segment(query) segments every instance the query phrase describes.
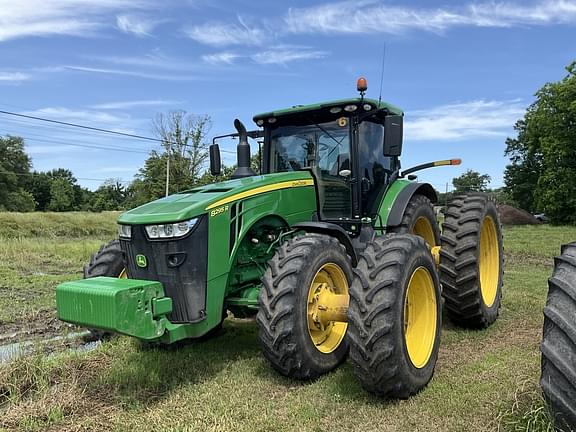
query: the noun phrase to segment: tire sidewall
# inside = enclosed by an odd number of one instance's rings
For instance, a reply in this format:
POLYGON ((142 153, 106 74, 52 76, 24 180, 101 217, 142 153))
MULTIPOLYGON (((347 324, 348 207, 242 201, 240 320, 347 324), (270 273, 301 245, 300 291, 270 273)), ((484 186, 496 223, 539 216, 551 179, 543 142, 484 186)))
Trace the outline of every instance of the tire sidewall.
POLYGON ((330 353, 323 353, 318 350, 314 344, 309 333, 307 317, 308 299, 309 290, 313 279, 320 268, 327 263, 333 263, 339 266, 346 276, 349 288, 352 281, 352 270, 351 265, 347 256, 340 246, 337 248, 324 248, 318 251, 310 249, 305 259, 306 264, 302 268, 297 277, 297 285, 295 288, 296 303, 299 310, 295 315, 297 319, 295 321, 297 345, 306 352, 306 357, 314 359, 314 364, 322 365, 322 369, 330 369, 334 367, 344 359, 348 349, 348 344, 346 336, 337 348, 330 353))
POLYGON ((480 227, 479 228, 476 255, 477 268, 476 271, 478 276, 477 279, 479 297, 483 315, 486 319, 490 323, 495 321, 499 313, 502 295, 503 273, 504 262, 503 257, 503 253, 502 232, 499 220, 497 209, 493 201, 488 200, 482 214, 480 227), (498 246, 499 262, 499 269, 497 290, 495 299, 493 304, 489 306, 485 303, 482 295, 482 291, 480 275, 480 240, 483 227, 487 217, 491 217, 495 226, 498 246))
POLYGON ((429 205, 420 205, 415 208, 411 216, 410 227, 412 231, 417 220, 421 217, 425 218, 431 225, 435 240, 435 245, 429 245, 432 246, 440 246, 440 232, 438 223, 433 208, 429 205))
POLYGON ((408 377, 412 380, 412 385, 419 388, 424 386, 430 379, 433 374, 438 355, 440 343, 442 320, 442 309, 439 277, 432 257, 419 250, 416 254, 412 254, 406 264, 406 270, 403 275, 400 286, 401 289, 394 305, 396 309, 396 316, 401 317, 395 330, 396 346, 401 347, 402 355, 398 357, 399 362, 398 366, 404 370, 403 376, 408 377), (429 358, 425 366, 421 368, 415 367, 410 359, 406 344, 406 340, 403 327, 405 310, 404 306, 410 279, 415 271, 418 267, 424 267, 429 273, 433 280, 436 303, 436 328, 433 347, 429 358))

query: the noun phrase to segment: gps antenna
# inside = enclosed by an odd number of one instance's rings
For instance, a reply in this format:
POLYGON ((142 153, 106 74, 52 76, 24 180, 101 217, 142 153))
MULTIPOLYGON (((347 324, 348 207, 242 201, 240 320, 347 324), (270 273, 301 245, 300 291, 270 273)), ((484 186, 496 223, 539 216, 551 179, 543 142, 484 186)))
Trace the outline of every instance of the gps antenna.
POLYGON ((384 70, 386 55, 386 42, 384 42, 383 49, 382 61, 381 70, 380 89, 379 94, 378 105, 380 105, 381 100, 382 96, 383 82, 384 70))

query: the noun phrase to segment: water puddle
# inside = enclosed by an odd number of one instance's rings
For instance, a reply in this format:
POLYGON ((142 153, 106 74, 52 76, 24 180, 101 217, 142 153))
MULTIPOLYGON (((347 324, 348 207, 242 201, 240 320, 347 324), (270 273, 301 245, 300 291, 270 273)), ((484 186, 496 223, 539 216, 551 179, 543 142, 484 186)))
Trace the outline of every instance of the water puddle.
POLYGON ((100 341, 85 342, 83 339, 90 335, 90 331, 82 331, 54 337, 47 339, 41 339, 27 340, 1 345, 0 346, 0 363, 10 361, 22 356, 28 355, 38 351, 43 351, 48 353, 48 355, 53 355, 64 350, 70 350, 80 352, 85 352, 93 350, 100 345, 100 341))

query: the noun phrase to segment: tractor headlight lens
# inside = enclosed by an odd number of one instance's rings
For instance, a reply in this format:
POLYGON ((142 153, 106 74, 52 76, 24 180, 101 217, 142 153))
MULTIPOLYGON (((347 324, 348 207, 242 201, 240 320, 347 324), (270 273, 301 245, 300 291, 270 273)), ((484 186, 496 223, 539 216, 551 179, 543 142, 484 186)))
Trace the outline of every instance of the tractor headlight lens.
POLYGON ((121 238, 126 238, 130 239, 131 237, 131 226, 129 225, 125 225, 119 224, 118 227, 118 236, 121 238))
POLYGON ((199 219, 196 218, 185 221, 176 223, 153 225, 149 225, 145 226, 146 231, 150 239, 158 239, 177 238, 182 237, 189 233, 193 229, 199 219))

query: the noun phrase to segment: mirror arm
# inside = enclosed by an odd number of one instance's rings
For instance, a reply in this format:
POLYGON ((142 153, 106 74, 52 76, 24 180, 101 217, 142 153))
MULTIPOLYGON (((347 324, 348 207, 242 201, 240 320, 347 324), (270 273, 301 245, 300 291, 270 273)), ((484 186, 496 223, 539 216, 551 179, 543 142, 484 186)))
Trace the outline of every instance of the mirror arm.
POLYGON ((402 173, 398 176, 403 177, 414 172, 430 168, 439 166, 456 165, 461 165, 461 159, 449 159, 447 160, 443 160, 431 162, 426 163, 415 166, 402 171, 402 173))

